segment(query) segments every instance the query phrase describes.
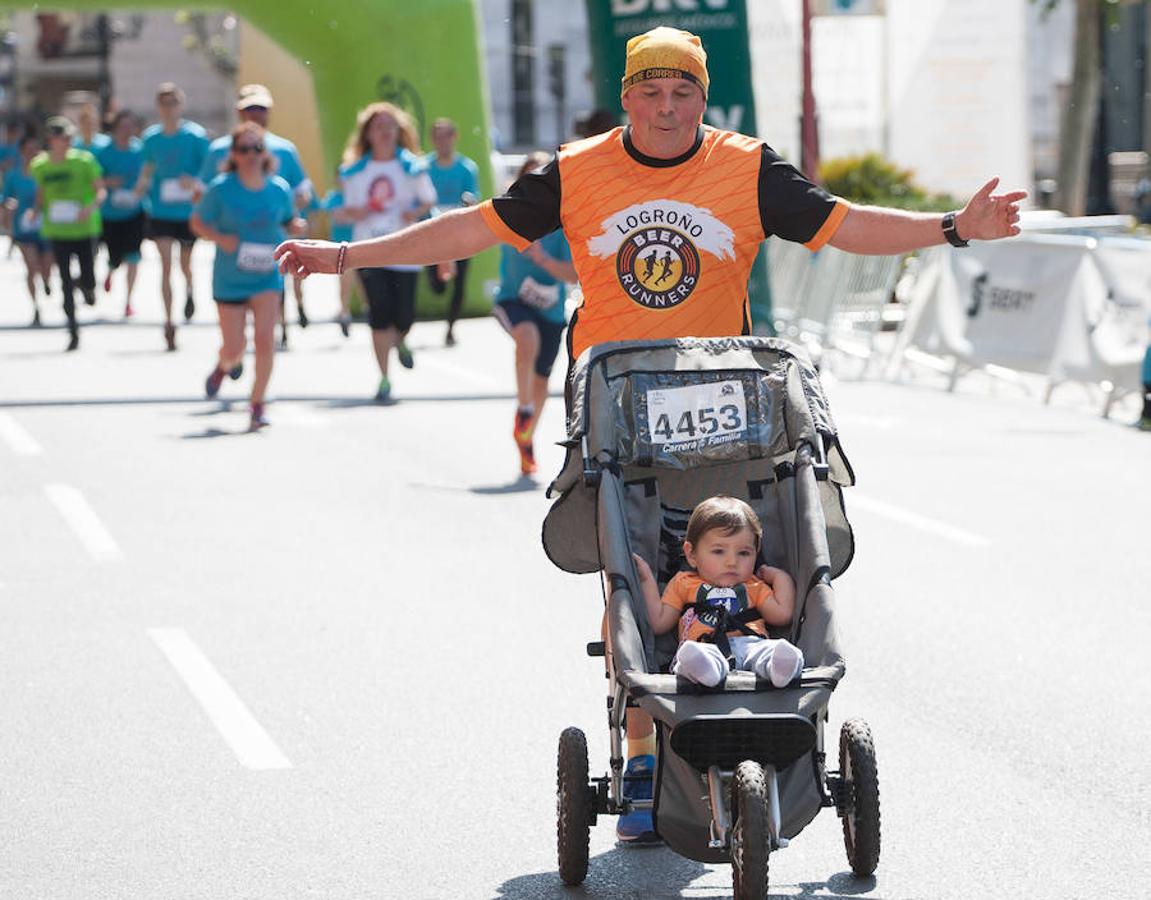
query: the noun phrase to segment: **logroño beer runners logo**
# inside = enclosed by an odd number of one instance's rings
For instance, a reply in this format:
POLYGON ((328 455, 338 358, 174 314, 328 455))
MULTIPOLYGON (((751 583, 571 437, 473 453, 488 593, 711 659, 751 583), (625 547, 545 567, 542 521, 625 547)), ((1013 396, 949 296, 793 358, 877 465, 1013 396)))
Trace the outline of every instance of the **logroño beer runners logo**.
POLYGON ((589 253, 600 258, 615 258, 617 278, 624 292, 638 305, 655 310, 670 309, 684 302, 698 285, 701 274, 701 250, 720 258, 734 258, 734 232, 706 209, 676 201, 655 200, 633 205, 614 214, 603 222, 601 232, 588 241, 589 253))

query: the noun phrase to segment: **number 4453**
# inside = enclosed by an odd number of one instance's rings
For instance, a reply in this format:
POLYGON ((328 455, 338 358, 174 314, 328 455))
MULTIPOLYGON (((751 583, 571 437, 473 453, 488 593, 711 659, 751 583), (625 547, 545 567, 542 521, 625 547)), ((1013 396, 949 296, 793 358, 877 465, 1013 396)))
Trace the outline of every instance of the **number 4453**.
POLYGON ((684 410, 673 429, 670 416, 666 413, 660 414, 652 432, 668 441, 677 436, 695 437, 697 433, 705 436, 714 434, 718 431, 737 431, 744 428, 739 408, 731 403, 717 409, 711 408, 701 408, 693 414, 692 410, 684 410))

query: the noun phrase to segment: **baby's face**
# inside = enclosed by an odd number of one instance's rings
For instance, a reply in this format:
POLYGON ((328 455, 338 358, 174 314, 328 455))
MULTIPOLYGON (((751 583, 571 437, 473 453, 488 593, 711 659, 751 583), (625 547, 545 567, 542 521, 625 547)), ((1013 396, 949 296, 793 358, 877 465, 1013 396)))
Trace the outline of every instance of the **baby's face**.
POLYGON ((753 574, 756 555, 755 533, 746 528, 732 534, 725 534, 719 530, 711 530, 704 533, 695 546, 685 542, 684 547, 685 556, 706 583, 719 587, 730 587, 748 580, 753 574))

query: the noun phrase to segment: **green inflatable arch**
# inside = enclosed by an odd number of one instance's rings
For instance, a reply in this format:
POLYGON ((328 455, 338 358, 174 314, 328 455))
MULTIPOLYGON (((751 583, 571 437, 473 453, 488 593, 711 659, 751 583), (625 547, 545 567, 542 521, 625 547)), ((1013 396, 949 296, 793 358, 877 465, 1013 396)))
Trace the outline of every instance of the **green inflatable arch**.
MULTIPOLYGON (((375 100, 390 100, 413 114, 419 124, 426 150, 431 120, 445 115, 460 125, 459 151, 478 162, 482 195, 492 196, 493 186, 488 129, 486 77, 480 56, 475 0, 361 0, 357 2, 318 2, 314 0, 233 0, 228 4, 118 0, 116 8, 225 8, 245 18, 301 61, 312 71, 327 171, 335 170, 358 109, 375 100)), ((496 256, 490 252, 482 255, 469 270, 468 310, 478 312, 489 306, 480 289, 484 280, 494 277, 496 256)), ((106 2, 71 0, 61 7, 96 11, 108 8, 106 2)), ((427 314, 443 304, 421 296, 421 313, 427 314)), ((5 8, 31 8, 39 3, 4 3, 5 8)))

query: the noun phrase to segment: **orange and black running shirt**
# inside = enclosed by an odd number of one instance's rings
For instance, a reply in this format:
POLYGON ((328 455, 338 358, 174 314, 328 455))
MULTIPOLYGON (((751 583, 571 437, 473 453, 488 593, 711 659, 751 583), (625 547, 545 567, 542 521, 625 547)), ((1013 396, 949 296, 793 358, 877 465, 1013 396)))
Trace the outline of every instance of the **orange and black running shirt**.
POLYGON ((847 204, 816 186, 759 140, 736 133, 701 126, 694 146, 681 157, 665 160, 644 156, 632 144, 626 127, 562 146, 550 164, 517 180, 506 194, 480 205, 486 222, 499 239, 521 249, 560 227, 568 240, 585 300, 571 321, 568 343, 573 361, 585 348, 601 342, 696 336, 711 337, 750 334, 747 282, 760 243, 772 234, 817 250, 829 240, 847 213, 847 204))

